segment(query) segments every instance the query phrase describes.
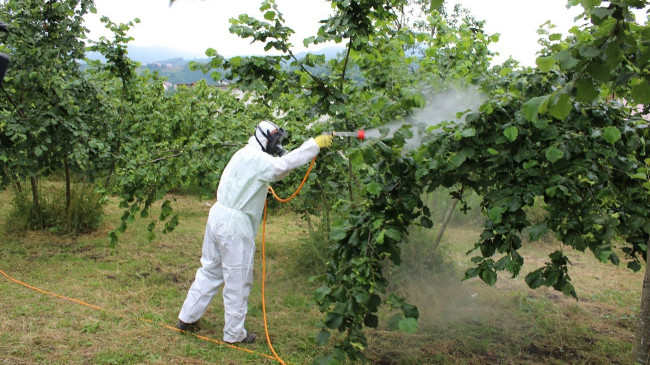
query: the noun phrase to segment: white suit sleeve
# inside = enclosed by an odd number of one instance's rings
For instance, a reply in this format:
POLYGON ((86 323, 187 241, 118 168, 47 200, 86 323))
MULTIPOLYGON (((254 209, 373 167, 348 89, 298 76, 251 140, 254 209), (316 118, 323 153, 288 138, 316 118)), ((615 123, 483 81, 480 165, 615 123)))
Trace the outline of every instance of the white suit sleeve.
POLYGON ((285 177, 290 171, 306 164, 312 160, 320 151, 320 149, 313 138, 310 138, 299 147, 289 152, 281 157, 273 157, 273 166, 272 181, 278 181, 285 177))

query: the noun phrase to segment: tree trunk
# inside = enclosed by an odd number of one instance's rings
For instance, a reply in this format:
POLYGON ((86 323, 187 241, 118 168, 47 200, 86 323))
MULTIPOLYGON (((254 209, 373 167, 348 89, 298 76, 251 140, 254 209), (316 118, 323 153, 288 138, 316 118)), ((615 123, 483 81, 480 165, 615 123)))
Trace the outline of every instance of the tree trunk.
POLYGON ((35 177, 30 177, 31 186, 33 201, 33 206, 37 221, 38 221, 39 227, 42 223, 42 214, 39 202, 39 198, 37 180, 35 177))
POLYGON ((646 259, 646 266, 643 284, 642 286, 640 311, 638 317, 638 327, 635 342, 635 362, 642 364, 650 364, 650 271, 648 263, 646 259))
POLYGON ((67 161, 64 157, 65 182, 66 187, 65 196, 65 207, 67 212, 69 208, 71 201, 71 186, 70 177, 69 166, 67 161))
POLYGON ((327 239, 329 237, 330 225, 330 206, 324 189, 317 179, 316 184, 321 193, 323 201, 324 216, 325 222, 325 233, 327 239))
POLYGON ((433 246, 433 253, 434 255, 440 242, 447 225, 449 222, 451 218, 451 216, 458 202, 458 199, 454 199, 451 205, 448 209, 443 219, 443 221, 433 246))
POLYGON ((17 176, 10 171, 9 170, 5 164, 3 163, 2 165, 5 173, 11 182, 14 184, 18 194, 22 193, 22 186, 17 176))

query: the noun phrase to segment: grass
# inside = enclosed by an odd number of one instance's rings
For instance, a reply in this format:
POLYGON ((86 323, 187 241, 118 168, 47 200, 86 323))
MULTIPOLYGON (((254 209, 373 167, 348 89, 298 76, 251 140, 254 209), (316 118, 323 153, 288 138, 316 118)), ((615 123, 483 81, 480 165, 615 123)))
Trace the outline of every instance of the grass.
MULTIPOLYGON (((0 344, 0 364, 267 364, 277 363, 260 355, 270 353, 264 340, 245 347, 259 354, 251 354, 191 335, 180 334, 164 326, 173 325, 199 263, 203 231, 209 207, 197 198, 176 196, 176 207, 181 213, 181 223, 174 232, 147 242, 146 220, 138 220, 122 235, 116 248, 110 249, 107 234, 118 224, 120 213, 116 201, 111 200, 105 209, 107 216, 99 231, 75 238, 37 232, 16 236, 0 228, 0 269, 16 279, 52 293, 81 300, 105 310, 96 310, 75 302, 34 291, 0 276, 0 344)), ((473 226, 454 226, 448 228, 439 252, 444 259, 424 262, 408 255, 402 264, 410 269, 395 273, 396 289, 420 309, 419 330, 414 334, 387 331, 389 313, 382 313, 379 329, 368 331, 369 345, 365 353, 374 364, 630 364, 642 277, 623 268, 599 263, 590 253, 568 251, 573 264, 571 273, 579 296, 578 302, 549 289, 529 290, 522 276, 543 264, 548 254, 558 248, 556 243, 526 245, 522 251, 526 264, 520 277, 512 279, 502 274, 494 288, 475 280, 459 281, 470 260, 465 254, 477 239, 480 230, 473 226)), ((267 313, 272 342, 277 353, 290 364, 311 364, 314 358, 328 350, 312 343, 309 337, 317 333, 321 314, 311 304, 312 292, 316 285, 307 281, 308 274, 296 268, 296 248, 308 240, 307 226, 290 213, 270 214, 267 230, 267 313)), ((258 235, 254 286, 250 297, 247 329, 264 337, 261 303, 261 240, 258 235)), ((223 310, 221 298, 218 294, 202 319, 199 335, 216 340, 222 338, 223 310)), ((12 194, 0 191, 0 221, 5 222, 12 194)), ((404 252, 419 252, 417 246, 404 252)))

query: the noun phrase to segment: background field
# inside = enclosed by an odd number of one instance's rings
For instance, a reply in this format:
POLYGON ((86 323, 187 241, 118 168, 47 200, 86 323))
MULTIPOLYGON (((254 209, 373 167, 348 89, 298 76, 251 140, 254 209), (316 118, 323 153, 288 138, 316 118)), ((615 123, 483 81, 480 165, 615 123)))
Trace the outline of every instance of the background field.
MULTIPOLYGON (((207 202, 192 197, 176 196, 175 207, 181 211, 181 225, 170 235, 159 235, 152 243, 146 240, 146 220, 136 221, 121 238, 117 247, 110 249, 107 234, 120 221, 117 201, 111 200, 106 208, 107 217, 100 231, 90 235, 73 238, 44 233, 8 234, 5 227, 0 228, 0 269, 15 279, 49 292, 80 300, 105 309, 100 311, 74 302, 38 292, 0 276, 0 364, 271 364, 276 362, 258 354, 270 354, 264 341, 245 347, 258 353, 251 354, 194 336, 180 334, 163 326, 175 324, 177 314, 198 266, 203 229, 209 208, 207 202)), ((410 242, 403 246, 404 258, 402 268, 389 268, 394 290, 408 297, 420 310, 419 329, 416 334, 387 331, 389 312, 382 313, 379 329, 368 332, 369 344, 366 354, 374 364, 630 364, 642 277, 624 268, 598 263, 591 254, 566 250, 572 262, 571 273, 579 298, 578 302, 552 290, 529 290, 523 279, 527 272, 544 264, 547 254, 559 248, 559 244, 549 239, 520 250, 527 262, 519 278, 512 279, 502 275, 494 288, 475 280, 459 281, 470 260, 465 254, 477 239, 480 229, 475 223, 457 220, 448 229, 435 258, 429 255, 433 232, 414 230, 410 242)), ((318 332, 321 315, 312 304, 312 290, 320 284, 307 282, 314 268, 305 266, 302 256, 310 246, 306 225, 292 212, 270 214, 267 230, 267 311, 272 342, 279 356, 290 364, 308 364, 328 349, 314 345, 309 338, 318 332)), ((263 323, 261 307, 261 240, 258 236, 254 287, 250 299, 247 329, 263 337, 263 323)), ((217 296, 201 322, 200 335, 217 341, 221 339, 223 312, 221 297, 217 296)), ((0 222, 5 222, 11 203, 11 191, 0 192, 0 222)))

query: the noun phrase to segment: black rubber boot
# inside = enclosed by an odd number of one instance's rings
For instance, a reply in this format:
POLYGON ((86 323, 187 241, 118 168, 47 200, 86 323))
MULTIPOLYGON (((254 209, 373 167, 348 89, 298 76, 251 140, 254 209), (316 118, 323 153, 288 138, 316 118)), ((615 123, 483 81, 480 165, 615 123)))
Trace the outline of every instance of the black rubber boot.
POLYGON ((228 342, 226 343, 233 344, 239 343, 244 344, 252 344, 256 342, 257 335, 254 333, 247 333, 247 334, 246 338, 245 338, 239 342, 231 343, 232 342, 228 342))
POLYGON ((182 321, 179 319, 177 324, 176 327, 181 330, 184 331, 190 332, 194 332, 198 331, 199 327, 198 325, 198 321, 196 322, 190 323, 186 323, 182 321))

